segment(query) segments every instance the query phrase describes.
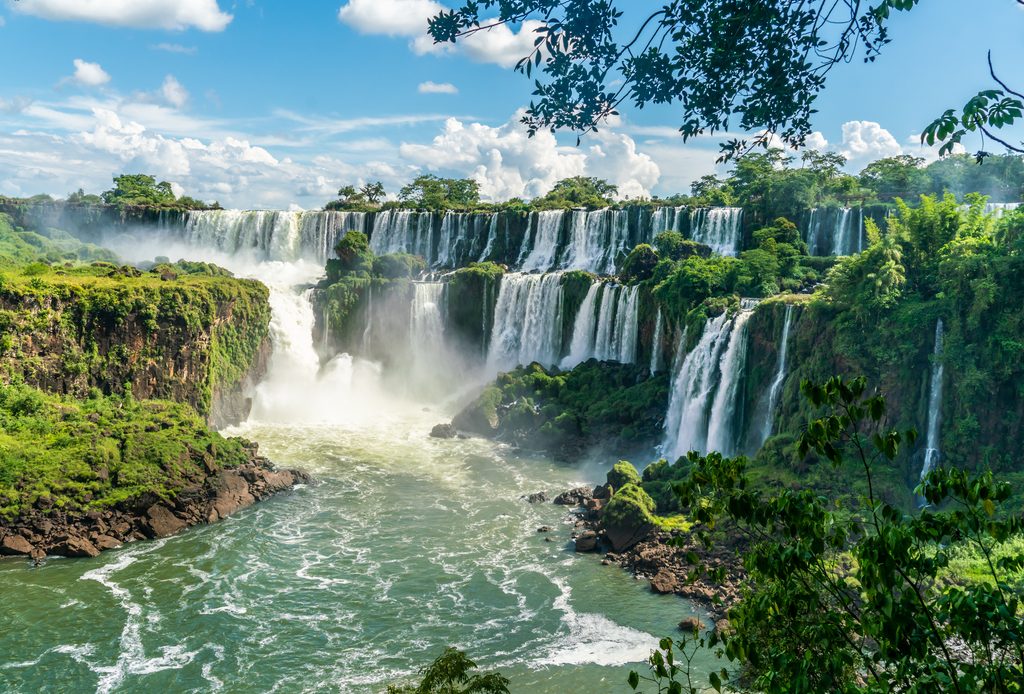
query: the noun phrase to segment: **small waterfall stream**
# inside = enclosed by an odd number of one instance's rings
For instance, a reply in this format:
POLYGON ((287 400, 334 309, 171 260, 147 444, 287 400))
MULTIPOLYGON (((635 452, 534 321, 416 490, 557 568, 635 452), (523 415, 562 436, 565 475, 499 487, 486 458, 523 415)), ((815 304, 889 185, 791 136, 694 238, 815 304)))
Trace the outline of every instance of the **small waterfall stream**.
POLYGON ((775 427, 775 418, 782 387, 787 374, 788 347, 794 309, 793 304, 787 304, 785 310, 784 325, 780 345, 776 373, 770 386, 764 421, 762 427, 760 444, 763 445, 773 434, 775 427))
POLYGON ((488 370, 492 373, 535 362, 550 366, 558 363, 562 346, 562 275, 555 272, 545 275, 514 273, 503 276, 495 309, 494 324, 488 358, 488 370))
POLYGON ((941 416, 944 372, 943 353, 944 323, 940 318, 936 326, 928 410, 928 429, 926 439, 926 447, 924 463, 919 477, 923 481, 939 463, 941 459, 940 446, 941 424, 941 416))

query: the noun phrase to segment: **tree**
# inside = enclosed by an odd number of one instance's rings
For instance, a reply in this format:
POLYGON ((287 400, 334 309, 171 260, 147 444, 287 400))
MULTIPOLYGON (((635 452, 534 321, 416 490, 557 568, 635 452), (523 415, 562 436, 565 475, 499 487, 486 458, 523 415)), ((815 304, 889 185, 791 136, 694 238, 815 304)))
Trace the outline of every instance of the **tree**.
MULTIPOLYGON (((800 390, 821 415, 811 420, 800 438, 797 454, 860 476, 866 493, 856 501, 823 498, 813 490, 762 491, 748 475, 746 459, 691 453, 676 464, 689 466, 689 474, 675 489, 696 522, 695 535, 710 547, 723 523, 751 542, 743 560, 749 575, 747 594, 729 614, 731 632, 711 635, 709 645, 723 644, 723 656, 741 665, 746 683, 766 692, 1024 692, 1024 633, 1020 629, 1021 596, 1005 580, 1007 574, 1024 568, 1024 556, 996 556, 995 545, 1024 530, 1021 518, 999 514, 999 507, 1012 496, 1011 486, 994 480, 990 472, 972 476, 961 470, 934 470, 917 490, 929 507, 913 517, 879 499, 874 480, 917 435, 885 429, 885 398, 867 393, 866 380, 835 377, 820 385, 804 381, 800 390), (954 544, 971 546, 982 558, 985 581, 967 583, 942 580, 954 544), (950 652, 953 642, 968 651, 965 658, 950 652)), ((711 685, 720 690, 720 676, 714 672, 711 685)))
POLYGON ((421 673, 424 678, 417 687, 402 687, 388 686, 387 694, 508 694, 509 680, 497 673, 471 674, 477 665, 465 654, 453 648, 447 648, 443 654, 421 673))
POLYGON ((535 201, 534 206, 543 209, 551 209, 575 207, 601 208, 613 204, 612 198, 618 194, 618 187, 604 180, 592 177, 573 177, 558 181, 548 193, 535 201))
POLYGON ((385 197, 386 193, 384 186, 381 182, 366 183, 360 190, 360 194, 372 205, 377 205, 385 197))
POLYGON ((402 188, 399 194, 399 200, 404 203, 432 210, 463 209, 470 209, 479 204, 479 183, 471 179, 460 179, 440 178, 431 174, 418 176, 411 184, 402 188))
POLYGON ((706 175, 691 184, 691 194, 697 204, 708 206, 734 206, 737 202, 730 182, 720 179, 714 175, 706 175))
POLYGON ((335 282, 341 275, 346 274, 368 275, 372 272, 375 258, 370 246, 368 238, 363 232, 350 231, 338 240, 334 249, 338 259, 328 261, 328 278, 335 282))
POLYGON ((924 159, 909 155, 899 155, 872 162, 860 173, 859 177, 862 185, 873 192, 878 199, 885 201, 891 201, 897 198, 907 198, 925 189, 927 185, 927 176, 923 169, 924 159))
MULTIPOLYGON (((775 135, 790 147, 801 147, 810 133, 815 102, 833 68, 858 58, 872 63, 890 40, 887 26, 893 12, 913 10, 921 0, 877 0, 870 2, 767 0, 740 3, 735 0, 667 0, 661 8, 636 18, 637 31, 621 38, 616 33, 624 14, 612 0, 584 0, 568 3, 545 0, 473 0, 457 10, 443 11, 429 21, 429 33, 436 42, 455 42, 495 26, 540 20, 533 48, 515 67, 528 77, 539 71, 533 100, 523 119, 532 134, 542 129, 566 129, 580 133, 594 131, 628 101, 638 108, 651 104, 679 104, 682 110, 680 132, 685 140, 706 133, 712 134, 733 129, 756 133, 751 139, 734 139, 722 144, 722 159, 733 158, 757 146, 767 148, 775 135), (497 14, 495 21, 481 22, 497 14)), ((951 147, 969 132, 980 132, 1011 150, 1023 151, 994 135, 993 131, 1016 123, 1024 109, 1020 96, 989 70, 997 88, 980 92, 958 113, 950 109, 924 131, 923 140, 951 147)))
POLYGON ((165 208, 175 206, 176 197, 169 182, 163 181, 158 183, 153 176, 141 174, 125 174, 113 178, 114 188, 103 193, 102 198, 104 203, 121 207, 148 207, 165 208))

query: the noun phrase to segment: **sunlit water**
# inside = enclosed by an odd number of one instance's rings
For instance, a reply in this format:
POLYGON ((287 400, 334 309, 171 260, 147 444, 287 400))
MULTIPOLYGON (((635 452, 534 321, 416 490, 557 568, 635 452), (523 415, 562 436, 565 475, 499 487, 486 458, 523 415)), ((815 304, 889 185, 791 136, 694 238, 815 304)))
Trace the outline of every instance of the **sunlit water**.
POLYGON ((580 483, 601 480, 606 461, 587 466, 564 466, 484 441, 430 439, 430 426, 451 417, 451 408, 395 400, 379 390, 379 367, 341 355, 321 368, 311 341, 312 309, 294 284, 310 280, 320 268, 299 263, 263 263, 238 270, 270 284, 275 352, 269 375, 258 391, 251 422, 227 433, 253 438, 278 465, 308 470, 318 483, 279 496, 216 525, 191 529, 172 539, 138 543, 91 560, 52 559, 38 569, 21 560, 0 561, 4 603, 0 613, 0 690, 7 692, 378 692, 395 682, 408 682, 449 645, 467 651, 481 667, 501 670, 517 692, 630 691, 625 677, 693 608, 676 596, 658 596, 618 567, 602 566, 597 556, 574 554, 566 509, 550 504, 529 505, 521 496, 544 490, 551 496, 580 483), (550 543, 536 528, 553 525, 550 543))
POLYGON ((438 415, 405 411, 357 428, 251 425, 238 432, 262 442, 264 451, 282 465, 303 467, 317 476, 318 484, 278 497, 221 524, 194 529, 169 540, 137 544, 94 560, 53 560, 35 570, 22 561, 0 562, 5 606, 0 613, 0 673, 5 691, 39 692, 142 691, 377 691, 414 673, 450 644, 466 650, 484 667, 499 669, 513 680, 515 692, 624 691, 628 664, 645 658, 658 635, 671 634, 690 606, 674 596, 657 596, 620 569, 601 565, 596 557, 573 554, 564 509, 551 504, 529 505, 519 496, 542 490, 555 493, 588 476, 542 459, 521 457, 481 441, 432 441, 425 434, 438 415), (554 525, 553 544, 535 531, 541 525, 554 525))

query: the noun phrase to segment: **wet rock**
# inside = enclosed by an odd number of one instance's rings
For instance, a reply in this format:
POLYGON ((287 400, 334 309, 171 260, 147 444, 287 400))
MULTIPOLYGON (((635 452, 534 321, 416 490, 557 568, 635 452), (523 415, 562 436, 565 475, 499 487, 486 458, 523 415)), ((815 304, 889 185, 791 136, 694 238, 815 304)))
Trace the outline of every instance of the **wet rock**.
POLYGON ((33 545, 23 537, 19 535, 9 535, 0 540, 0 554, 11 556, 27 556, 31 555, 34 549, 33 545))
POLYGON ((715 630, 717 634, 724 635, 729 635, 733 633, 733 630, 729 621, 727 618, 723 618, 716 621, 715 626, 715 630))
POLYGON ((591 530, 587 530, 579 534, 575 539, 575 551, 580 553, 587 552, 591 552, 596 550, 597 542, 597 533, 591 530))
POLYGON ((553 531, 553 528, 550 526, 542 526, 538 528, 537 529, 537 533, 548 533, 553 531))
POLYGON ((450 423, 442 423, 433 427, 430 434, 431 438, 444 439, 454 439, 458 437, 458 433, 454 425, 450 423))
POLYGON ((539 492, 523 496, 519 497, 530 504, 544 503, 548 501, 548 495, 544 492, 539 492))
POLYGON ((680 621, 678 626, 679 630, 689 634, 702 632, 707 627, 698 617, 686 617, 680 621))
POLYGON ((116 549, 122 546, 122 543, 118 540, 108 535, 99 535, 93 540, 93 544, 101 551, 116 549))
POLYGON ((158 538, 167 537, 183 530, 186 526, 185 522, 173 514, 170 509, 162 505, 154 505, 147 510, 146 515, 142 522, 145 530, 151 537, 158 538))
POLYGON ((650 585, 653 592, 664 594, 671 594, 676 592, 679 587, 679 582, 675 575, 666 569, 661 569, 650 581, 650 585))
POLYGON ((558 505, 571 506, 581 506, 594 495, 590 487, 581 486, 560 494, 554 499, 554 503, 558 505))
POLYGON ((52 553, 62 556, 83 558, 87 557, 92 558, 99 556, 100 550, 87 539, 79 537, 68 537, 52 547, 52 553))

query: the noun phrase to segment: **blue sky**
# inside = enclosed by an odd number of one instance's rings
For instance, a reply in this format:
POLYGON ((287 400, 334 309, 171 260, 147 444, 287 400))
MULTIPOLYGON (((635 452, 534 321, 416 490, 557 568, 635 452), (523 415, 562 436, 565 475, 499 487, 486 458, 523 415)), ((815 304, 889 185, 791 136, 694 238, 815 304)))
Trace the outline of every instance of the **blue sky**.
MULTIPOLYGON (((541 194, 557 179, 580 174, 607 177, 631 195, 684 193, 693 179, 715 170, 718 138, 703 138, 684 146, 675 132, 677 112, 670 107, 624 111, 622 120, 576 149, 573 136, 527 138, 517 123, 517 111, 529 102, 530 83, 510 68, 532 39, 529 30, 495 32, 455 51, 438 51, 422 38, 423 19, 442 6, 434 0, 247 0, 6 0, 0 7, 0 57, 7 68, 0 77, 0 194, 19 195, 105 189, 116 172, 145 171, 174 182, 192 195, 240 207, 317 207, 343 183, 382 179, 391 192, 421 171, 478 178, 485 196, 496 199, 541 194)), ((1024 60, 1024 11, 1012 0, 922 0, 922 7, 893 21, 893 42, 874 65, 855 63, 837 69, 818 105, 813 144, 847 154, 855 171, 874 158, 905 152, 931 157, 913 138, 932 117, 987 85, 985 53, 989 46, 1010 80, 1024 60)), ((621 2, 629 20, 657 2, 621 2)))

